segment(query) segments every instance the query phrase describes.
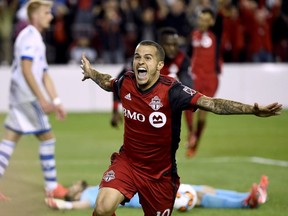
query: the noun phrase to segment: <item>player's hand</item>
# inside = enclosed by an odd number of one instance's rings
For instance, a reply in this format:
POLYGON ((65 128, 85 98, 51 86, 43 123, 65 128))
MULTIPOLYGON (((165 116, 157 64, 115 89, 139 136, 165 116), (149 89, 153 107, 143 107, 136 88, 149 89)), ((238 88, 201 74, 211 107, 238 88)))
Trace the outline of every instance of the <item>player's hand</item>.
POLYGON ((278 115, 281 113, 282 108, 282 104, 274 103, 268 105, 263 107, 258 105, 259 104, 255 103, 253 109, 253 113, 257 116, 262 117, 266 117, 278 115))
POLYGON ((53 104, 45 100, 39 100, 40 105, 44 113, 49 114, 55 111, 55 108, 53 104))
POLYGON ((65 119, 67 115, 66 111, 65 111, 63 106, 61 105, 63 104, 58 104, 60 105, 55 106, 55 111, 56 119, 59 120, 65 120, 65 119))
POLYGON ((118 112, 113 112, 111 120, 111 122, 110 122, 112 127, 117 128, 119 127, 119 123, 122 123, 122 117, 120 113, 118 112))
POLYGON ((81 64, 80 66, 82 70, 82 73, 84 76, 82 80, 82 81, 86 81, 84 80, 91 78, 91 72, 92 74, 91 67, 89 60, 86 57, 84 53, 83 52, 81 60, 81 64))

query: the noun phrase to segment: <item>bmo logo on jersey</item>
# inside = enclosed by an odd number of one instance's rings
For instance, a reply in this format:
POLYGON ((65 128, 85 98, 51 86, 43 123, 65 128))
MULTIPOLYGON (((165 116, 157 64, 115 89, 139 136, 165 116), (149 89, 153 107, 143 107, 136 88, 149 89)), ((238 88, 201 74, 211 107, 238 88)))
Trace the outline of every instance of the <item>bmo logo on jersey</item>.
MULTIPOLYGON (((167 118, 164 113, 160 112, 152 112, 149 116, 149 121, 152 126, 156 128, 159 128, 163 127, 166 123, 167 122, 167 118)), ((123 107, 123 113, 124 117, 141 122, 145 122, 145 116, 142 114, 137 112, 133 112, 123 107)))
POLYGON ((123 106, 123 113, 124 117, 126 117, 130 119, 137 120, 141 122, 144 122, 145 120, 145 116, 143 114, 135 112, 129 111, 131 110, 125 109, 123 106))
POLYGON ((164 126, 166 124, 167 120, 166 115, 164 113, 160 112, 152 112, 149 117, 149 121, 152 126, 156 128, 160 128, 164 126))

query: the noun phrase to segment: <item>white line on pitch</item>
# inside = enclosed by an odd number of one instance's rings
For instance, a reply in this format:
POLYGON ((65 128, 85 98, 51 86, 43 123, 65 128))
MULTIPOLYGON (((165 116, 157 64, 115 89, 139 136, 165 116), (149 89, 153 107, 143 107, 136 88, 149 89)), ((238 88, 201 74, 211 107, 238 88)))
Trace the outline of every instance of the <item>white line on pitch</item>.
POLYGON ((251 162, 256 163, 262 164, 273 165, 277 166, 288 167, 288 161, 278 160, 271 159, 258 157, 250 157, 251 162))
POLYGON ((271 165, 283 167, 288 167, 288 161, 271 159, 267 158, 255 157, 256 156, 252 157, 218 157, 200 158, 194 158, 191 160, 184 160, 182 159, 178 160, 178 163, 188 163, 186 162, 193 163, 218 163, 241 162, 247 162, 261 164, 267 165, 271 165))
MULTIPOLYGON (((199 158, 195 157, 190 160, 179 158, 177 160, 178 164, 185 163, 229 163, 233 162, 238 163, 242 163, 244 162, 261 164, 266 165, 272 165, 282 167, 288 167, 288 161, 271 159, 267 158, 263 158, 254 156, 255 157, 211 157, 199 158)), ((108 165, 109 161, 107 160, 57 160, 57 164, 62 165, 74 165, 78 166, 95 165, 103 163, 107 163, 108 165)), ((29 165, 33 164, 38 166, 40 161, 36 160, 13 160, 10 162, 17 164, 26 165, 30 166, 29 165)))

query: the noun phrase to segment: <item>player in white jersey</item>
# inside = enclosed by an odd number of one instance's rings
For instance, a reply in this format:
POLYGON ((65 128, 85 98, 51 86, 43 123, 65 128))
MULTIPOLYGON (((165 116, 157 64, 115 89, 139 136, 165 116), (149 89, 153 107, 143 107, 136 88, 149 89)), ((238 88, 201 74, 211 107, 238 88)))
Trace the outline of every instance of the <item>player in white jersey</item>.
MULTIPOLYGON (((40 142, 39 149, 39 156, 41 163, 47 195, 55 197, 62 198, 67 191, 67 189, 57 182, 57 177, 55 160, 54 156, 55 146, 55 138, 51 130, 47 114, 55 112, 57 119, 62 120, 66 117, 66 113, 58 96, 52 80, 47 71, 48 67, 46 56, 46 48, 41 33, 50 26, 50 23, 53 18, 51 11, 52 5, 52 1, 40 0, 30 0, 27 4, 27 13, 30 23, 27 27, 22 30, 15 41, 14 50, 14 59, 12 69, 12 75, 10 89, 9 108, 9 112, 4 124, 5 126, 4 136, 0 144, 0 177, 3 176, 15 147, 22 135, 30 134, 34 134, 40 142)), ((0 193, 0 200, 6 199, 4 195, 0 193)))

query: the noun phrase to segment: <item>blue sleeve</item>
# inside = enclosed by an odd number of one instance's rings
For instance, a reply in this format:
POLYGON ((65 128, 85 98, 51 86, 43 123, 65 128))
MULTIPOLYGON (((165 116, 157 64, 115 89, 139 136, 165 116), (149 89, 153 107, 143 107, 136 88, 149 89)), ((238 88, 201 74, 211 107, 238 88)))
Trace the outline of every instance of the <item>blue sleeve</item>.
POLYGON ((125 207, 137 208, 141 208, 142 207, 139 201, 139 198, 138 193, 136 193, 129 202, 125 203, 125 207))
POLYGON ((81 201, 89 201, 90 203, 90 207, 93 208, 94 208, 97 195, 98 195, 99 188, 98 184, 97 186, 89 187, 84 190, 81 195, 80 200, 81 201))

